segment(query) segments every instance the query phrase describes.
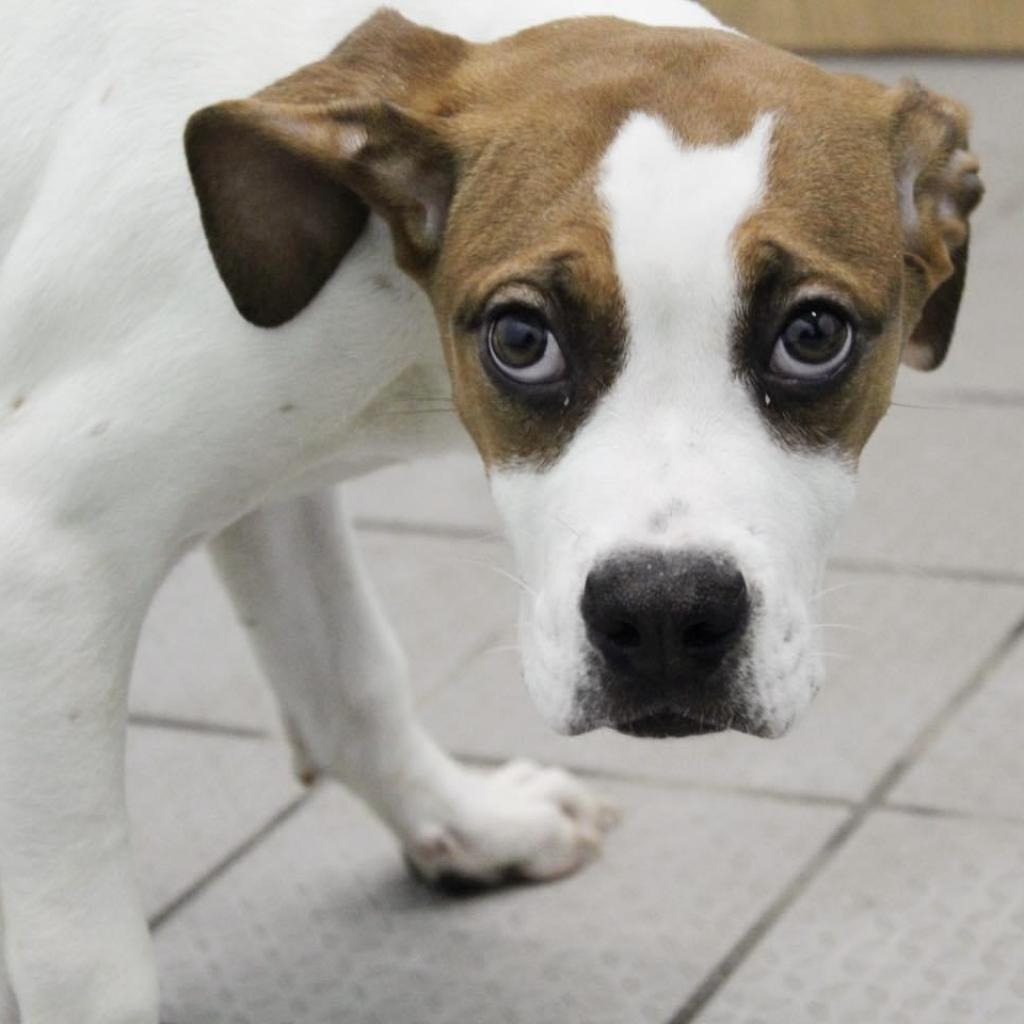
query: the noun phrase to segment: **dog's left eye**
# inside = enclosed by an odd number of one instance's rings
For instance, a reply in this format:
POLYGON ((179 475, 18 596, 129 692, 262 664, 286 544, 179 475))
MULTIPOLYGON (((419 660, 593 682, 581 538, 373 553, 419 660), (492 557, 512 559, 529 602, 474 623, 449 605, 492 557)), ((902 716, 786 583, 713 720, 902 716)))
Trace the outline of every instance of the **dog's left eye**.
POLYGON ((529 310, 516 310, 499 313, 490 320, 486 327, 486 345, 492 362, 501 373, 515 382, 526 384, 550 383, 561 379, 566 374, 566 360, 552 329, 540 314, 529 310))
POLYGON ((790 319, 777 339, 770 359, 769 370, 778 377, 807 381, 818 381, 829 377, 844 365, 852 353, 854 338, 854 327, 842 314, 824 306, 806 308, 790 319))

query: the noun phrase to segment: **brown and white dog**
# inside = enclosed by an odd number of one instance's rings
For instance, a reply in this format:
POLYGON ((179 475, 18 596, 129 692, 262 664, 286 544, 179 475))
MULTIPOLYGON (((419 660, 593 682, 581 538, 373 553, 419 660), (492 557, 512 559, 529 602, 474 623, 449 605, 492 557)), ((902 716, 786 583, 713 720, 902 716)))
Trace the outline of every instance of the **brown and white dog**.
POLYGON ((813 624, 827 542, 850 499, 859 452, 887 407, 898 363, 936 367, 949 344, 965 274, 969 214, 982 193, 961 107, 912 83, 894 89, 833 73, 724 29, 699 6, 679 0, 529 0, 516 4, 413 0, 377 14, 366 0, 157 5, 46 0, 7 17, 0 57, 0 324, 0 597, 0 877, 7 963, 23 1024, 154 1024, 158 1003, 155 971, 130 862, 122 779, 126 684, 139 627, 154 590, 182 552, 208 541, 276 692, 304 772, 336 776, 370 802, 426 875, 557 877, 586 861, 611 819, 607 807, 564 773, 518 764, 485 776, 458 766, 422 733, 405 694, 406 669, 324 488, 368 469, 460 442, 464 427, 481 454, 525 579, 521 629, 525 681, 545 717, 565 733, 609 727, 640 735, 679 735, 729 728, 781 735, 822 681, 813 624), (409 395, 452 395, 458 415, 419 414, 409 395))

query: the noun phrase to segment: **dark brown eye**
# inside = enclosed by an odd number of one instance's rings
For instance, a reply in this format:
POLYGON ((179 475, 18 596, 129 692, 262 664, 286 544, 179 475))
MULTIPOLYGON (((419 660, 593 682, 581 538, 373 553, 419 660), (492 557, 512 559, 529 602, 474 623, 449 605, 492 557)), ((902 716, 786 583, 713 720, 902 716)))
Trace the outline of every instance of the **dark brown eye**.
POLYGON ((525 309, 500 313, 488 322, 485 328, 488 352, 495 366, 506 376, 519 383, 532 384, 550 383, 562 378, 566 371, 565 359, 554 333, 540 314, 525 309))
POLYGON ((853 349, 854 331, 849 321, 839 313, 825 307, 810 307, 804 309, 788 321, 775 343, 768 369, 778 377, 810 381, 820 380, 829 377, 847 361, 853 349))

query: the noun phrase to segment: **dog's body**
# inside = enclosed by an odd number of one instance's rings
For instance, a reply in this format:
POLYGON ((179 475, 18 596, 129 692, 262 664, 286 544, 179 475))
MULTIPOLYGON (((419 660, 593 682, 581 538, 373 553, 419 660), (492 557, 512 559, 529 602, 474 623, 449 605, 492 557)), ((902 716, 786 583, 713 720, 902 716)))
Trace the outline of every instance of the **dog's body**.
MULTIPOLYGON (((374 12, 375 3, 129 5, 55 2, 16 9, 0 44, 0 325, 0 562, 0 873, 6 957, 24 1024, 152 1024, 157 1014, 156 978, 130 864, 121 788, 125 695, 136 635, 153 591, 185 550, 208 541, 277 694, 302 772, 331 774, 357 789, 394 830, 422 871, 496 881, 511 868, 538 879, 570 872, 594 852, 609 810, 563 773, 516 765, 489 777, 468 773, 440 752, 415 724, 404 690, 405 669, 323 488, 386 463, 465 443, 459 416, 438 413, 435 399, 452 395, 485 460, 535 602, 525 608, 526 680, 552 724, 571 732, 606 724, 639 733, 681 733, 732 724, 767 735, 781 732, 817 686, 808 616, 828 534, 849 496, 856 455, 885 407, 901 347, 920 363, 939 361, 955 315, 969 212, 977 191, 956 107, 829 77, 720 30, 704 10, 681 0, 580 0, 495 6, 425 0, 400 4, 410 19, 477 41, 493 40, 557 15, 615 14, 661 26, 696 27, 702 78, 684 102, 667 87, 629 99, 648 80, 678 74, 670 48, 691 42, 610 23, 571 23, 486 51, 381 15, 329 59, 251 101, 206 110, 188 129, 189 182, 180 133, 193 111, 223 97, 247 95, 318 56, 374 12), (734 367, 725 341, 765 258, 799 237, 819 244, 773 266, 800 299, 819 278, 834 310, 853 292, 865 337, 857 386, 787 414, 793 377, 734 367), (607 347, 568 382, 564 346, 542 323, 544 276, 515 263, 573 276, 571 307, 607 347), (862 224, 851 228, 800 174, 801 146, 813 161, 839 153, 835 203, 852 203, 862 224), (485 333, 487 354, 452 340, 470 293, 502 297, 485 333), (678 651, 649 619, 680 614, 688 626, 678 651), (742 66, 735 97, 720 103, 717 71, 742 66), (682 545, 701 545, 701 571, 669 562, 682 545), (542 370, 545 408, 532 419, 508 395, 535 402, 542 370), (213 256, 243 319, 214 271, 191 189, 194 182, 213 256), (669 691, 679 677, 701 680, 681 707, 669 691), (538 92, 531 107, 501 77, 538 92), (617 556, 638 551, 649 575, 617 556), (836 102, 833 129, 818 106, 836 102), (623 681, 647 685, 642 701, 623 681)), ((839 314, 815 309, 798 320, 785 364, 807 336, 842 338, 839 314)), ((778 322, 754 303, 739 316, 778 322)))

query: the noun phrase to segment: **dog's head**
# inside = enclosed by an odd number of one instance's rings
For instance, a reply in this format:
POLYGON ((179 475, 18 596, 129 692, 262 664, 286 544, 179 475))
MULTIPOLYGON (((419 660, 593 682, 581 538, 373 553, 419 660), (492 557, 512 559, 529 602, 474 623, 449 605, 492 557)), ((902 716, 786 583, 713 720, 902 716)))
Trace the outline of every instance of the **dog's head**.
POLYGON ((912 83, 891 89, 854 77, 833 75, 775 49, 727 32, 648 28, 608 18, 551 23, 490 45, 473 45, 383 12, 348 37, 330 56, 247 100, 210 107, 193 117, 186 136, 189 161, 213 255, 241 314, 261 326, 283 323, 307 306, 359 236, 369 210, 390 223, 398 263, 425 288, 434 305, 460 414, 484 458, 526 582, 521 628, 526 682, 549 721, 566 732, 608 726, 643 735, 681 734, 733 727, 768 736, 782 733, 820 685, 815 612, 827 543, 850 499, 859 453, 888 405, 897 365, 938 366, 950 342, 966 268, 969 214, 982 193, 961 107, 912 83))

